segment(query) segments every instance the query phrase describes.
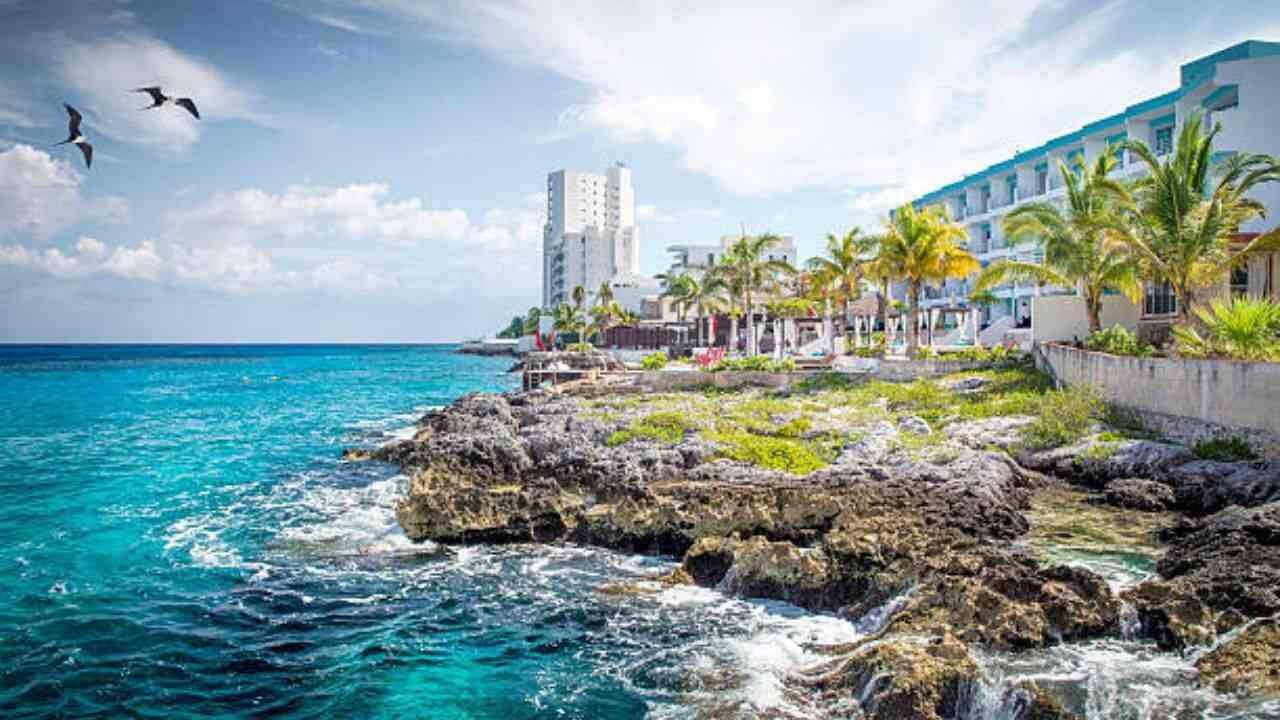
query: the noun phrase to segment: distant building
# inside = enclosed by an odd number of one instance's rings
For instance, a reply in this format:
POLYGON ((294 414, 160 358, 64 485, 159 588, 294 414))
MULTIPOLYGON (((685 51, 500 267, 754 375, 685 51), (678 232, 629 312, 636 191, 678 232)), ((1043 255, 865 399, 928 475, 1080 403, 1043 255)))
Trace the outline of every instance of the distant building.
POLYGON ((632 275, 639 273, 639 242, 635 219, 635 206, 631 172, 623 163, 617 163, 602 175, 564 170, 550 173, 547 178, 547 221, 544 227, 543 260, 543 308, 570 301, 573 288, 580 285, 593 295, 604 282, 619 274, 632 275))
MULTIPOLYGON (((1218 157, 1241 151, 1264 153, 1280 157, 1280 133, 1276 130, 1280 109, 1280 43, 1248 41, 1182 65, 1178 88, 1132 105, 1115 114, 1096 121, 913 200, 916 207, 940 204, 966 226, 969 236, 968 248, 984 265, 1007 257, 1043 262, 1043 248, 1031 243, 1015 245, 1004 236, 1000 221, 1011 209, 1030 201, 1065 204, 1065 189, 1058 168, 1059 159, 1073 166, 1078 157, 1090 164, 1107 147, 1131 138, 1145 142, 1160 156, 1171 152, 1183 123, 1194 110, 1203 112, 1206 126, 1223 125, 1214 143, 1218 157)), ((1013 325, 1029 323, 1032 295, 1072 292, 1061 288, 1036 288, 1030 284, 1008 284, 993 291, 1002 302, 984 311, 988 324, 1009 316, 1013 325)), ((1276 296, 1278 264, 1274 256, 1258 257, 1232 274, 1230 290, 1257 296, 1276 296)), ((1178 300, 1166 284, 1146 287, 1140 316, 1145 323, 1166 322, 1176 310, 1178 300)), ((921 305, 925 308, 964 305, 972 288, 974 277, 925 288, 921 305)), ((1253 221, 1241 229, 1241 240, 1262 230, 1280 214, 1280 184, 1271 183, 1251 193, 1268 209, 1268 222, 1253 221)), ((1125 152, 1115 172, 1120 179, 1139 178, 1148 171, 1137 157, 1125 152)), ((900 285, 893 289, 894 298, 905 300, 905 289, 900 285)))
MULTIPOLYGON (((721 237, 718 244, 683 244, 669 245, 666 251, 672 255, 672 263, 668 271, 670 275, 688 274, 700 279, 708 268, 716 264, 732 245, 743 237, 740 235, 726 235, 721 237)), ((784 260, 795 266, 798 259, 794 238, 790 236, 781 236, 781 241, 767 252, 765 256, 769 259, 784 260)))

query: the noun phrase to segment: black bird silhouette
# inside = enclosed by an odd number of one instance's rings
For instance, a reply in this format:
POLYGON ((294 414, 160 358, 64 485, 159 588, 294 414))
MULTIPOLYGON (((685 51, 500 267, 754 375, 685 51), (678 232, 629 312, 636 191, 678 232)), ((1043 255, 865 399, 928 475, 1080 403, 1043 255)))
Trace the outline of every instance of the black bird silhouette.
POLYGON ((77 110, 68 104, 63 103, 69 115, 69 135, 68 139, 55 144, 54 147, 64 144, 76 144, 84 155, 87 168, 91 167, 93 152, 93 148, 81 132, 81 126, 82 116, 77 110))
POLYGON ((200 118, 198 110, 193 100, 189 98, 173 98, 165 95, 159 86, 154 87, 135 88, 132 92, 143 92, 148 94, 152 97, 153 104, 139 109, 146 110, 156 108, 168 104, 174 104, 184 108, 192 114, 196 119, 200 118))

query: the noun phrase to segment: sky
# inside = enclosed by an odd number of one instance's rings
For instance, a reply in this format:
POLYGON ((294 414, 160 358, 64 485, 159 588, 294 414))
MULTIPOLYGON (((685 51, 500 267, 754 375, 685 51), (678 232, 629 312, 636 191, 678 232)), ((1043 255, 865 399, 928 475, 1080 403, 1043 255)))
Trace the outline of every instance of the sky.
POLYGON ((494 332, 538 301, 546 173, 563 168, 600 172, 616 160, 633 168, 644 272, 664 271, 669 244, 707 242, 741 230, 794 235, 802 258, 820 252, 826 234, 879 227, 889 207, 1176 86, 1179 64, 1247 39, 1280 40, 1280 2, 972 0, 692 4, 510 0, 227 0, 218 3, 97 0, 0 0, 0 342, 426 342, 455 340, 494 332), (65 101, 79 109, 96 156, 89 170, 73 146, 50 147, 66 137, 65 101), (197 101, 199 122, 174 106, 140 112, 147 99, 128 90, 151 84, 197 101))

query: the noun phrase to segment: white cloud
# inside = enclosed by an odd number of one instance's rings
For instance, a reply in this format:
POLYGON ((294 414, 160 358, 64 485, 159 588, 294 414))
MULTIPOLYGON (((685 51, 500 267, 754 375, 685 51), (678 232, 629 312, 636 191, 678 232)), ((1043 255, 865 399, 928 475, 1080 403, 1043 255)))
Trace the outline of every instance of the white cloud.
POLYGON ((252 108, 254 97, 241 83, 226 76, 210 63, 182 52, 162 41, 144 34, 135 32, 91 42, 62 39, 53 45, 57 73, 61 81, 86 101, 77 105, 91 127, 117 140, 182 147, 199 141, 202 123, 224 119, 263 120, 252 108), (165 107, 143 112, 138 109, 151 102, 145 94, 128 92, 135 87, 160 85, 167 94, 178 97, 191 96, 199 108, 203 120, 196 120, 181 108, 165 107))
MULTIPOLYGON (((154 240, 143 240, 135 249, 123 246, 116 247, 103 266, 104 270, 120 277, 134 279, 157 280, 165 264, 158 254, 154 240)), ((100 249, 105 254, 105 247, 100 249)))
POLYGON ((365 183, 337 187, 293 186, 278 194, 252 188, 214 195, 196 206, 168 213, 156 238, 113 247, 92 237, 81 237, 71 249, 49 248, 43 251, 22 245, 0 245, 0 264, 21 267, 64 278, 104 274, 140 281, 155 281, 205 288, 232 294, 250 294, 322 291, 348 296, 385 296, 421 302, 535 294, 542 278, 535 271, 540 258, 545 193, 525 195, 515 207, 488 209, 475 220, 463 209, 429 209, 420 198, 395 198, 388 183, 365 183))
POLYGON ((487 48, 516 63, 539 65, 584 85, 589 97, 560 113, 561 130, 599 134, 619 143, 652 142, 674 147, 686 168, 708 174, 735 194, 762 196, 814 189, 897 186, 932 188, 1177 85, 1177 63, 1238 41, 1242 27, 1200 28, 1193 48, 1183 38, 1140 36, 1149 7, 1110 2, 1093 9, 1070 8, 1059 0, 979 0, 961 4, 945 0, 806 3, 802 9, 780 3, 740 3, 730 12, 715 4, 675 8, 665 5, 564 0, 551 12, 534 0, 457 1, 425 5, 407 0, 361 0, 351 6, 420 21, 436 32, 487 48))
POLYGON ((96 273, 106 273, 132 279, 156 279, 160 271, 160 260, 151 241, 144 241, 135 248, 119 246, 108 257, 108 248, 104 243, 92 237, 82 236, 76 243, 74 250, 66 252, 58 248, 47 248, 42 251, 30 249, 20 244, 0 246, 0 265, 8 265, 45 273, 62 278, 81 277, 96 273))
POLYGON ((0 237, 12 234, 29 236, 37 240, 44 240, 61 230, 84 221, 96 220, 108 222, 122 222, 128 215, 128 203, 123 197, 114 196, 92 199, 84 197, 81 192, 82 179, 69 162, 27 145, 19 144, 0 152, 0 237))

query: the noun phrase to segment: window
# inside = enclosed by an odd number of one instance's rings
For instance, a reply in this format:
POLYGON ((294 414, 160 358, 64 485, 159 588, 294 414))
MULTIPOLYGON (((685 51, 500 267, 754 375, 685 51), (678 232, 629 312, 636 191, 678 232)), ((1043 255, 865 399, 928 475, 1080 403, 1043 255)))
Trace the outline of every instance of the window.
POLYGON ((1157 156, 1165 155, 1172 151, 1173 138, 1172 140, 1173 126, 1156 128, 1154 138, 1154 151, 1157 156))
POLYGON ((1177 308, 1176 297, 1169 282, 1165 282, 1148 284, 1145 290, 1144 315, 1164 315, 1176 313, 1177 308))
POLYGON ((1249 292, 1249 270, 1246 264, 1235 268, 1231 271, 1230 278, 1230 293, 1232 297, 1247 297, 1249 292))
POLYGON ((710 266, 715 264, 715 253, 707 253, 707 265, 710 266))
POLYGON ((1044 194, 1047 190, 1048 174, 1047 169, 1037 169, 1036 174, 1036 190, 1037 194, 1044 194))

